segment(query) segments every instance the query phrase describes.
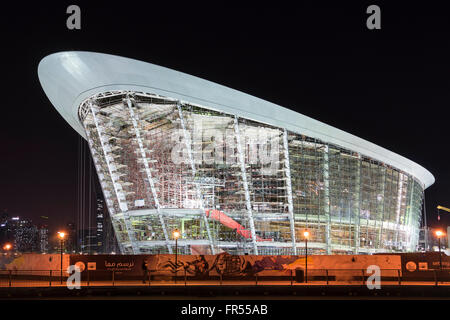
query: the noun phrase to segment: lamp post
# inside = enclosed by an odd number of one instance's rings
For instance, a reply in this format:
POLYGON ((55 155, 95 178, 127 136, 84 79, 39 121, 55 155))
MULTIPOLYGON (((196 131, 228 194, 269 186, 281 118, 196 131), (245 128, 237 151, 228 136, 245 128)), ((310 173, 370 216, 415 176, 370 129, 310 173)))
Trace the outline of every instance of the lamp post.
POLYGON ((178 267, 177 262, 178 248, 177 243, 178 239, 180 236, 181 235, 178 229, 175 229, 173 232, 173 236, 175 239, 175 272, 175 282, 176 284, 177 271, 178 267))
POLYGON ((307 245, 309 236, 310 234, 308 230, 305 230, 303 234, 305 239, 305 283, 307 283, 307 276, 308 260, 307 262, 308 256, 308 249, 307 245))
POLYGON ((65 232, 58 232, 58 236, 60 240, 60 282, 62 285, 63 281, 63 247, 64 239, 66 235, 65 232))
POLYGON ((441 242, 440 240, 443 235, 444 235, 444 232, 440 230, 437 230, 435 233, 438 238, 439 255, 440 269, 441 271, 442 269, 442 263, 441 246, 441 242))

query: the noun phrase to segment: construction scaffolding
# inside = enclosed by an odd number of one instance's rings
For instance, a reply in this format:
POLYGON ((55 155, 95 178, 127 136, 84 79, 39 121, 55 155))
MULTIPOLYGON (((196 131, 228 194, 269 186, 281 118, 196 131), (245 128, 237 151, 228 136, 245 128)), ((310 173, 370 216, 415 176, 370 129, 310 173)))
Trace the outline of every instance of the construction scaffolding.
POLYGON ((212 110, 206 107, 149 93, 118 91, 99 94, 84 101, 79 110, 79 117, 86 131, 91 152, 122 253, 171 253, 175 245, 170 233, 175 229, 181 230, 182 236, 178 243, 179 254, 199 253, 212 254, 224 251, 234 254, 304 254, 303 230, 308 229, 311 235, 308 241, 308 253, 317 254, 363 253, 411 251, 417 246, 424 186, 414 177, 386 164, 347 149, 295 132, 212 110))

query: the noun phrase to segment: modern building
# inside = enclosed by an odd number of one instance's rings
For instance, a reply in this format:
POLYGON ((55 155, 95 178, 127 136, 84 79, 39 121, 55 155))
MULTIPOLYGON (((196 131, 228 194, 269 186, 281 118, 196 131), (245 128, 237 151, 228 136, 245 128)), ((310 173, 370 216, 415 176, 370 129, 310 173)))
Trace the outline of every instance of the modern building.
POLYGON ((415 251, 418 244, 424 190, 435 182, 432 174, 419 165, 397 154, 350 134, 280 106, 214 83, 162 67, 130 59, 104 54, 84 52, 61 52, 46 57, 40 62, 38 73, 41 84, 50 101, 70 125, 88 142, 117 238, 122 253, 174 253, 175 242, 171 233, 178 228, 182 235, 178 242, 179 253, 201 252, 214 254, 223 251, 235 254, 303 254, 305 244, 303 230, 309 229, 308 252, 316 254, 335 254, 415 251))
POLYGON ((13 248, 12 247, 13 252, 18 250, 16 240, 17 231, 19 227, 20 223, 20 218, 19 216, 15 216, 9 217, 8 214, 4 213, 3 217, 2 215, 2 220, 0 224, 0 240, 2 244, 7 243, 8 243, 12 244, 13 248))
POLYGON ((42 225, 38 227, 38 241, 39 251, 42 253, 49 253, 49 230, 47 225, 42 225))
POLYGON ((98 249, 96 250, 100 253, 103 253, 104 246, 105 244, 105 230, 105 223, 106 217, 105 204, 102 196, 101 195, 97 195, 96 200, 96 240, 98 249))
POLYGON ((80 245, 78 237, 79 237, 78 231, 76 226, 74 222, 70 222, 66 224, 65 232, 67 233, 66 239, 64 241, 64 250, 69 253, 74 253, 79 252, 80 245))
POLYGON ((15 227, 17 223, 9 217, 8 213, 5 211, 3 211, 0 217, 0 243, 14 242, 15 227))
POLYGON ((448 231, 450 231, 450 227, 448 227, 446 231, 441 228, 435 228, 427 227, 423 226, 419 232, 419 241, 417 251, 424 252, 435 251, 439 251, 439 240, 436 235, 436 231, 440 230, 444 232, 444 235, 440 238, 441 249, 445 250, 450 248, 450 239, 448 236, 448 231))
POLYGON ((113 252, 115 253, 118 251, 115 238, 114 233, 113 227, 106 207, 104 199, 102 194, 98 194, 96 198, 96 247, 95 251, 98 253, 108 254, 113 252))
POLYGON ((24 253, 39 252, 40 248, 38 229, 36 225, 34 225, 30 219, 22 219, 17 220, 17 225, 15 228, 14 245, 17 251, 24 253))
POLYGON ((99 248, 97 238, 97 228, 95 227, 91 227, 89 228, 85 228, 81 230, 80 235, 81 239, 81 244, 80 248, 82 253, 87 254, 94 254, 99 253, 99 248))
POLYGON ((118 253, 120 252, 115 235, 114 228, 111 220, 107 214, 104 219, 103 231, 104 231, 103 237, 104 241, 100 253, 109 254, 114 253, 112 254, 118 253))
POLYGON ((0 244, 11 243, 14 251, 25 253, 37 252, 48 253, 49 247, 48 230, 48 226, 43 224, 37 226, 31 219, 23 218, 16 216, 9 217, 6 213, 0 223, 0 244))

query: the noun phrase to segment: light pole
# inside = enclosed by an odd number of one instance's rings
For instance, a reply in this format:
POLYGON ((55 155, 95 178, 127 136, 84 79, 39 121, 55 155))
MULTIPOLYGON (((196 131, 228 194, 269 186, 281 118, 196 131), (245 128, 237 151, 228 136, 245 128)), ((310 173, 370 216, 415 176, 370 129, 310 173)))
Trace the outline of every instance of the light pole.
POLYGON ((58 232, 58 236, 60 240, 60 282, 62 285, 63 281, 63 247, 64 239, 66 235, 65 232, 58 232))
POLYGON ((308 255, 308 249, 307 245, 308 243, 308 239, 310 234, 308 230, 305 230, 303 234, 305 239, 305 283, 307 283, 307 275, 308 261, 307 263, 308 255))
POLYGON ((178 229, 175 229, 173 232, 173 236, 175 239, 175 272, 175 282, 176 284, 177 270, 178 269, 177 260, 178 250, 177 241, 181 234, 180 233, 178 229))
POLYGON ((438 238, 439 255, 440 269, 441 271, 442 269, 442 263, 441 246, 441 242, 440 240, 443 235, 444 235, 444 232, 440 230, 437 230, 435 233, 438 238))

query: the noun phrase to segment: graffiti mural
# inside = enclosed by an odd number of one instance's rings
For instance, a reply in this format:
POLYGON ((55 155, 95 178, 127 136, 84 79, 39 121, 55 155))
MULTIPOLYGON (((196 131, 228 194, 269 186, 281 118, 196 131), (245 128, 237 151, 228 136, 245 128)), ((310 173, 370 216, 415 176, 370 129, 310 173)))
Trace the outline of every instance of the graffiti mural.
MULTIPOLYGON (((217 255, 201 255, 179 256, 176 265, 174 255, 161 255, 157 256, 157 261, 153 269, 164 272, 167 271, 171 272, 186 271, 187 274, 199 277, 206 277, 210 275, 237 276, 252 276, 263 271, 274 270, 287 273, 290 269, 288 266, 300 259, 296 256, 247 256, 231 255, 225 252, 217 255)), ((295 267, 301 267, 300 264, 295 267)))
POLYGON ((227 253, 223 253, 214 256, 209 255, 182 256, 182 258, 177 260, 177 264, 175 264, 173 255, 162 255, 158 256, 158 261, 156 266, 156 270, 163 271, 169 271, 173 272, 185 270, 187 274, 196 276, 197 277, 206 277, 210 275, 249 275, 254 273, 250 261, 246 260, 243 256, 231 255, 227 253))

